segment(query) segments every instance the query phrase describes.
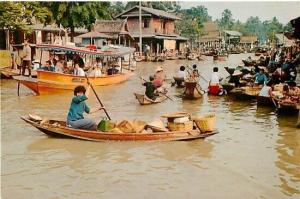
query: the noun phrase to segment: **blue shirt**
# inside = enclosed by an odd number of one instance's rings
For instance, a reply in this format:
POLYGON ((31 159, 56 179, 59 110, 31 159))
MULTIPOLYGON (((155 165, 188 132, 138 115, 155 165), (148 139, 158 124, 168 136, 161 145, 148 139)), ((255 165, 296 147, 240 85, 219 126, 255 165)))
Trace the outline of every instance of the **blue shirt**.
POLYGON ((257 82, 259 84, 263 84, 267 82, 268 80, 265 74, 257 73, 255 76, 255 82, 257 82))
POLYGON ((50 68, 46 66, 42 67, 41 69, 45 71, 50 71, 54 72, 55 71, 55 67, 51 66, 50 67, 50 68))
POLYGON ((83 114, 84 112, 88 113, 90 112, 90 108, 86 105, 85 100, 87 100, 87 97, 84 95, 80 96, 74 96, 72 100, 71 104, 67 118, 67 121, 75 121, 80 119, 84 119, 83 114))

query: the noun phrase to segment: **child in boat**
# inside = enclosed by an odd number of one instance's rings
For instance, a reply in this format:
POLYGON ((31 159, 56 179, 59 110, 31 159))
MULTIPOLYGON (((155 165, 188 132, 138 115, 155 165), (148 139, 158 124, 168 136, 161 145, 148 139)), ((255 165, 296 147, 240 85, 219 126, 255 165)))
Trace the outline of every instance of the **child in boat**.
POLYGON ((186 78, 185 66, 184 68, 184 66, 180 66, 180 68, 177 74, 177 78, 179 78, 183 80, 187 79, 186 78))
POLYGON ((150 81, 148 82, 143 79, 142 80, 143 87, 144 85, 146 88, 145 94, 147 98, 148 97, 150 99, 155 100, 157 96, 156 92, 155 94, 156 89, 153 83, 154 79, 153 75, 152 77, 151 75, 149 78, 150 81))
POLYGON ((156 88, 158 88, 162 86, 164 82, 166 75, 165 75, 162 67, 158 67, 156 70, 156 72, 154 76, 154 80, 153 83, 156 88))
POLYGON ((85 72, 84 71, 79 65, 79 63, 75 63, 74 74, 74 75, 79 76, 85 76, 85 72))
POLYGON ((90 92, 90 86, 89 84, 86 90, 84 86, 77 86, 74 90, 74 96, 71 103, 67 118, 67 125, 71 126, 73 128, 91 130, 96 130, 96 123, 91 119, 85 118, 83 117, 83 113, 91 114, 105 108, 101 107, 90 108, 86 105, 85 100, 87 100, 90 92))

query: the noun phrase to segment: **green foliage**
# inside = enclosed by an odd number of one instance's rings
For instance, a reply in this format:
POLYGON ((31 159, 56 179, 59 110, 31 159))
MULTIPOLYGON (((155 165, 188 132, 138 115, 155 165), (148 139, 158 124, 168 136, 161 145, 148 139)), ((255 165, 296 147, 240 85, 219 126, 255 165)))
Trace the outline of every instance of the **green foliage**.
POLYGON ((18 30, 23 30, 26 32, 30 31, 30 29, 28 25, 35 23, 38 21, 42 23, 50 22, 51 20, 51 13, 48 9, 48 8, 43 6, 38 2, 1 2, 0 5, 0 26, 1 28, 5 28, 13 30, 20 29, 18 30))
POLYGON ((112 12, 110 13, 112 17, 116 16, 116 15, 120 14, 125 11, 125 4, 124 6, 123 2, 118 2, 120 1, 113 3, 112 3, 110 11, 112 12))
POLYGON ((229 9, 225 9, 222 13, 222 17, 219 22, 219 26, 224 30, 232 30, 233 24, 234 26, 234 21, 233 16, 230 10, 229 9))

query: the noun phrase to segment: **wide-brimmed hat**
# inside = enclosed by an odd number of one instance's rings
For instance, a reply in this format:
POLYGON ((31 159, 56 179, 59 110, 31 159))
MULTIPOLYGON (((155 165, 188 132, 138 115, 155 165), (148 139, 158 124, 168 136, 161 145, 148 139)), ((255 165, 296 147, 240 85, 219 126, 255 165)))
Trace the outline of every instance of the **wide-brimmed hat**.
POLYGON ((164 71, 162 70, 164 69, 160 66, 156 68, 156 72, 164 71))
POLYGON ((231 75, 234 76, 239 76, 243 74, 240 70, 235 70, 233 74, 231 75))

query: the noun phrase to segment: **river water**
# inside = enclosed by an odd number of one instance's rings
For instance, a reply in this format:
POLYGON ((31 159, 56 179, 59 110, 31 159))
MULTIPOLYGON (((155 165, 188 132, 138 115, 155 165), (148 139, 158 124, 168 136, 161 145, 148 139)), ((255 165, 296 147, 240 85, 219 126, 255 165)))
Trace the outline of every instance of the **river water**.
MULTIPOLYGON (((144 88, 141 86, 139 76, 148 77, 158 65, 162 65, 170 79, 181 64, 190 65, 196 62, 202 75, 208 79, 213 66, 219 66, 223 78, 227 76, 223 66, 233 66, 241 62, 241 58, 246 58, 248 54, 230 55, 229 60, 224 62, 215 62, 209 57, 204 62, 175 60, 161 63, 138 63, 136 74, 128 81, 122 84, 96 88, 103 102, 113 119, 120 120, 126 118, 138 118, 146 121, 150 121, 165 113, 175 111, 186 111, 196 114, 211 112, 217 112, 217 127, 220 133, 204 140, 197 140, 186 142, 93 142, 79 140, 50 138, 22 121, 19 117, 32 112, 48 118, 65 119, 73 92, 67 92, 42 96, 35 96, 27 89, 22 87, 20 98, 16 94, 17 84, 12 80, 1 80, 1 105, 2 173, 2 198, 27 199, 43 198, 52 199, 73 198, 123 198, 133 199, 174 198, 242 198, 246 199, 261 198, 300 198, 300 130, 295 128, 297 117, 285 116, 278 116, 274 110, 266 108, 257 108, 255 102, 234 101, 228 97, 216 97, 206 96, 202 99, 194 101, 186 101, 176 96, 182 91, 173 87, 169 88, 169 94, 175 101, 168 100, 161 104, 146 106, 140 106, 134 97, 133 92, 143 92, 144 88)), ((87 103, 92 106, 98 103, 92 94, 87 103)), ((91 116, 98 121, 104 114, 99 112, 91 116)), ((207 87, 207 83, 201 80, 203 88, 207 87)))

